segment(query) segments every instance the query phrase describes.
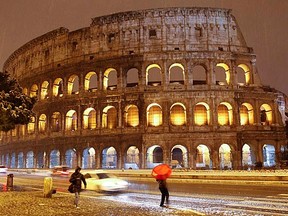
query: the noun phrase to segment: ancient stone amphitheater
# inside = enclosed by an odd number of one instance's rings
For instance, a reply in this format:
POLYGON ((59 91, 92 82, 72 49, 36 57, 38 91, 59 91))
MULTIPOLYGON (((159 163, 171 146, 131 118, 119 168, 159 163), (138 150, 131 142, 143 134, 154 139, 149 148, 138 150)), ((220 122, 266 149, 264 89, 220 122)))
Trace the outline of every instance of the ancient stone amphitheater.
POLYGON ((84 168, 151 168, 160 163, 167 163, 174 167, 187 167, 197 169, 239 169, 246 168, 260 162, 267 167, 275 166, 281 152, 286 144, 286 139, 283 110, 284 105, 283 94, 276 90, 261 84, 256 67, 256 56, 251 48, 247 46, 236 20, 230 10, 209 8, 165 8, 125 12, 93 18, 90 26, 73 31, 63 28, 56 29, 32 40, 15 51, 6 61, 3 69, 18 79, 25 94, 39 98, 34 110, 35 116, 28 125, 20 126, 8 133, 1 133, 0 157, 1 163, 13 168, 48 168, 64 164, 74 168, 78 164, 84 168))

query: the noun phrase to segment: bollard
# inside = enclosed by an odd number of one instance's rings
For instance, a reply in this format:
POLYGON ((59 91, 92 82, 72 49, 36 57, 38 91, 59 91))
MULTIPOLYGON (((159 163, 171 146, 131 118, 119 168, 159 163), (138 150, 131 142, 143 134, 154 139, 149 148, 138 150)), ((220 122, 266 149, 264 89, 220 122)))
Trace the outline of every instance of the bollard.
POLYGON ((52 194, 53 190, 52 191, 53 182, 51 177, 45 177, 44 180, 44 189, 43 187, 44 198, 52 198, 52 194))
POLYGON ((13 188, 13 179, 14 175, 12 174, 8 174, 7 177, 7 187, 9 188, 13 188))

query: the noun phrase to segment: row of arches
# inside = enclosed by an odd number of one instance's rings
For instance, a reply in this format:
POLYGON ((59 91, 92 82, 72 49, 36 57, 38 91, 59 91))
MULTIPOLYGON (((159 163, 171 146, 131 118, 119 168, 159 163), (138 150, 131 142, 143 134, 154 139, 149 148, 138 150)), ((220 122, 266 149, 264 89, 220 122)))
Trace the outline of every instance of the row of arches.
POLYGON ((240 85, 240 86, 252 84, 252 76, 251 69, 245 64, 238 64, 235 69, 227 63, 221 62, 216 64, 213 68, 213 75, 209 75, 208 66, 203 63, 199 65, 194 65, 192 71, 191 76, 187 71, 187 66, 185 67, 183 63, 176 62, 168 66, 167 77, 164 69, 160 65, 155 63, 148 65, 145 69, 145 75, 141 75, 140 68, 133 67, 124 72, 124 76, 122 77, 119 72, 125 69, 107 68, 104 72, 100 71, 90 71, 83 75, 73 74, 66 78, 57 77, 52 82, 47 80, 42 81, 40 84, 33 84, 29 87, 25 87, 22 91, 26 94, 28 94, 32 97, 38 97, 41 101, 50 97, 62 97, 65 92, 67 95, 78 94, 82 90, 85 92, 95 92, 99 90, 116 90, 120 88, 126 88, 139 86, 140 84, 148 86, 160 86, 165 84, 182 85, 193 84, 191 85, 205 85, 209 84, 222 85, 240 85), (192 83, 188 80, 193 80, 192 83))
MULTIPOLYGON (((41 151, 36 153, 29 151, 25 154, 22 152, 7 154, 1 156, 2 163, 12 168, 52 168, 56 166, 64 164, 72 168, 80 164, 83 168, 88 169, 98 168, 107 169, 116 169, 123 168, 127 169, 152 168, 159 164, 164 163, 164 149, 159 145, 154 145, 146 149, 144 160, 140 150, 135 146, 130 146, 124 154, 124 161, 119 161, 121 153, 119 152, 112 146, 104 148, 98 155, 96 150, 92 147, 87 148, 80 152, 73 148, 67 149, 61 156, 61 152, 57 149, 54 149, 49 152, 45 152, 41 151), (145 164, 140 164, 142 160, 145 164)), ((216 160, 218 160, 218 169, 233 169, 233 151, 229 144, 223 143, 217 150, 217 158, 214 158, 212 151, 207 145, 203 144, 198 145, 194 152, 189 153, 186 147, 179 144, 172 147, 169 154, 169 163, 178 167, 188 168, 193 163, 196 169, 213 169, 216 165, 216 160), (192 163, 188 160, 194 160, 192 163)), ((265 144, 262 149, 263 167, 270 167, 275 166, 276 162, 275 151, 275 147, 270 144, 265 144)), ((255 165, 256 160, 256 155, 249 144, 244 144, 241 151, 241 165, 242 167, 255 165)))
MULTIPOLYGON (((139 107, 134 104, 130 104, 125 107, 122 114, 124 127, 138 127, 143 122, 149 127, 155 127, 163 125, 164 120, 162 116, 168 116, 170 126, 186 126, 188 123, 194 125, 199 126, 212 125, 217 124, 221 126, 230 125, 252 125, 256 124, 269 125, 274 124, 272 107, 268 104, 262 104, 258 110, 253 107, 250 103, 242 103, 239 109, 239 111, 227 102, 220 102, 216 110, 216 116, 214 116, 213 107, 211 107, 207 102, 199 102, 194 105, 192 116, 193 121, 189 120, 186 106, 183 103, 177 102, 170 106, 169 113, 165 113, 163 108, 160 104, 156 103, 149 104, 146 109, 146 117, 141 121, 139 107), (213 116, 216 122, 212 122, 213 116), (240 119, 236 121, 235 118, 239 118, 240 119)), ((97 110, 93 107, 89 107, 84 110, 80 116, 76 110, 70 110, 65 113, 57 112, 59 111, 54 112, 49 116, 43 113, 38 116, 37 122, 35 117, 32 117, 31 122, 26 126, 20 126, 19 130, 21 135, 36 133, 36 127, 38 132, 43 133, 47 131, 58 132, 63 130, 70 131, 75 131, 81 129, 86 130, 91 130, 99 128, 113 129, 122 126, 118 124, 119 112, 117 107, 110 105, 103 108, 103 110, 97 110)), ((12 133, 16 134, 16 129, 12 133)))

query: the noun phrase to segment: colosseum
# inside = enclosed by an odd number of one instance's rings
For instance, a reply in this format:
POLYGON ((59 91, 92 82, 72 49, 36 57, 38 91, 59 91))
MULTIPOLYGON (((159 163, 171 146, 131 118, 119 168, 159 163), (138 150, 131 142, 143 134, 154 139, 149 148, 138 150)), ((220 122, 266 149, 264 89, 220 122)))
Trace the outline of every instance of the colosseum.
POLYGON ((82 168, 123 169, 149 169, 160 163, 167 163, 174 167, 182 167, 194 169, 243 169, 260 162, 266 167, 274 167, 277 163, 281 152, 287 144, 285 127, 284 94, 261 83, 256 66, 256 56, 251 48, 247 46, 236 20, 229 9, 199 8, 169 8, 122 12, 110 15, 92 18, 90 26, 73 31, 62 27, 31 40, 18 49, 6 60, 3 69, 17 79, 23 88, 23 92, 38 99, 34 109, 35 115, 28 125, 20 125, 15 129, 6 133, 1 132, 0 149, 0 162, 11 168, 49 168, 64 164, 72 168, 79 164, 82 168))

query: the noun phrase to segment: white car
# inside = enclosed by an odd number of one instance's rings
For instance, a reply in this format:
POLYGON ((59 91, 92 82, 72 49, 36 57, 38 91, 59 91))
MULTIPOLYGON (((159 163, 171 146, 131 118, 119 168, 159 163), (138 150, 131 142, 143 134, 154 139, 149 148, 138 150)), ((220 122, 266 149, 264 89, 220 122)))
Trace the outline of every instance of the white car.
POLYGON ((114 175, 104 171, 92 171, 88 173, 85 173, 84 175, 87 185, 87 190, 92 190, 100 192, 102 191, 105 192, 110 192, 123 191, 127 189, 129 183, 126 181, 118 178, 114 175))
POLYGON ((0 165, 0 173, 7 173, 8 168, 6 166, 2 165, 0 165))

